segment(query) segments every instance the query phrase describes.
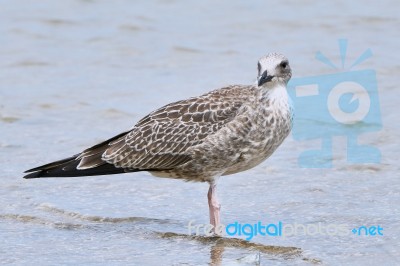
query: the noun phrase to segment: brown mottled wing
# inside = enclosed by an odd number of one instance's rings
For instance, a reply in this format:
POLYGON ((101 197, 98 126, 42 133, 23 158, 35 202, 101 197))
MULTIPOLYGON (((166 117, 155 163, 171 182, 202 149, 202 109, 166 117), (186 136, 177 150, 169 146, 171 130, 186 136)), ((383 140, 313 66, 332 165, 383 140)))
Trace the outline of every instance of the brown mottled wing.
MULTIPOLYGON (((228 87, 208 93, 202 96, 169 104, 151 113, 136 124, 131 131, 109 142, 105 152, 103 144, 96 148, 103 150, 102 156, 102 160, 115 166, 127 169, 147 169, 156 170, 171 169, 177 166, 185 163, 191 160, 190 154, 186 153, 188 148, 201 143, 208 136, 215 133, 223 127, 229 122, 233 120, 243 103, 243 97, 246 90, 241 87, 228 87)), ((89 160, 91 151, 87 149, 86 156, 89 160)), ((83 158, 80 167, 85 167, 85 163, 83 158)), ((86 157, 83 152, 82 157, 86 157)))

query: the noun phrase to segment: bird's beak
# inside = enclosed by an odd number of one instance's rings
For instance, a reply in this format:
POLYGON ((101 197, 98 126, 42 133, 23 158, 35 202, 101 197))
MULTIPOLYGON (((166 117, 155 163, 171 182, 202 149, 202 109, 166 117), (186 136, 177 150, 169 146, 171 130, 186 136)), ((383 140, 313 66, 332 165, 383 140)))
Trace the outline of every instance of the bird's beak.
POLYGON ((268 75, 267 71, 265 71, 261 76, 258 81, 258 86, 261 86, 266 83, 272 80, 275 77, 272 75, 268 75))

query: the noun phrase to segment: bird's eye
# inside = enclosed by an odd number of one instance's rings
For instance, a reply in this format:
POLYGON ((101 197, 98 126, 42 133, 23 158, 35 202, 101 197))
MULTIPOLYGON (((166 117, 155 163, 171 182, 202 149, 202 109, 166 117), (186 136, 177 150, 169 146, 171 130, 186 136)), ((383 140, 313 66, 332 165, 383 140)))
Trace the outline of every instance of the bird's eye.
POLYGON ((288 65, 288 62, 285 61, 280 64, 283 69, 286 69, 288 65))

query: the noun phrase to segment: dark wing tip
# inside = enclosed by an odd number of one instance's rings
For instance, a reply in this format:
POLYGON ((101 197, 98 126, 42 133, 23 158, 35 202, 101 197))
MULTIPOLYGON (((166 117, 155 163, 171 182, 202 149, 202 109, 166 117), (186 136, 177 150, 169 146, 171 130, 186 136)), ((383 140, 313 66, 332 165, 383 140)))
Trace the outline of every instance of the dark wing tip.
POLYGON ((22 178, 27 179, 39 178, 58 177, 68 177, 89 176, 106 175, 140 171, 142 170, 137 169, 130 169, 118 168, 111 164, 105 162, 104 164, 96 166, 92 168, 84 169, 78 169, 79 160, 72 159, 68 158, 69 159, 65 159, 65 162, 60 164, 60 161, 35 168, 25 171, 25 173, 29 173, 22 178))
MULTIPOLYGON (((41 176, 41 171, 35 171, 37 172, 30 173, 22 177, 25 179, 27 179, 40 178, 41 176)), ((29 170, 28 170, 23 173, 29 173, 27 172, 31 170, 29 170)))
MULTIPOLYGON (((64 165, 73 161, 80 155, 78 154, 75 155, 61 160, 60 160, 50 163, 37 167, 24 171, 24 173, 32 173, 31 175, 33 175, 34 174, 38 175, 35 177, 39 177, 41 176, 40 174, 45 171, 50 169, 54 169, 55 167, 64 165)), ((30 176, 30 175, 27 175, 23 178, 34 178, 32 177, 27 177, 30 176)))
POLYGON ((107 162, 101 163, 101 155, 108 147, 110 142, 122 137, 129 132, 124 132, 110 139, 96 145, 86 150, 79 154, 60 160, 37 167, 27 170, 23 173, 29 173, 22 178, 27 179, 45 177, 64 177, 85 176, 122 173, 129 171, 138 171, 136 170, 126 170, 121 168, 117 168, 113 165, 106 163, 107 162), (90 168, 86 169, 78 169, 78 166, 81 160, 79 156, 87 153, 92 157, 90 162, 93 163, 93 159, 96 160, 96 164, 92 164, 90 168))

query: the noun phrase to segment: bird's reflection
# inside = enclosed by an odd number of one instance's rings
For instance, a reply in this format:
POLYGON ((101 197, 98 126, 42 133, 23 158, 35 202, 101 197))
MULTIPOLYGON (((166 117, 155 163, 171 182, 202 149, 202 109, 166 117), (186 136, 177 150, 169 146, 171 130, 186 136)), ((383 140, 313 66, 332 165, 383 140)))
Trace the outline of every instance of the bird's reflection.
POLYGON ((213 266, 220 266, 222 261, 223 255, 224 249, 225 251, 225 246, 222 241, 217 240, 214 245, 211 246, 210 253, 210 265, 213 266))
POLYGON ((205 236, 189 235, 168 232, 166 233, 157 233, 161 238, 176 239, 185 239, 189 241, 194 241, 210 246, 210 261, 209 265, 216 266, 223 265, 224 253, 227 248, 235 248, 249 253, 249 256, 242 258, 238 258, 238 263, 243 262, 249 263, 250 262, 255 265, 260 265, 260 255, 265 253, 268 257, 275 256, 284 260, 291 259, 300 258, 304 261, 307 261, 313 263, 320 263, 319 259, 312 259, 304 257, 300 248, 294 247, 272 246, 264 245, 236 238, 228 238, 216 236, 209 237, 205 236))

